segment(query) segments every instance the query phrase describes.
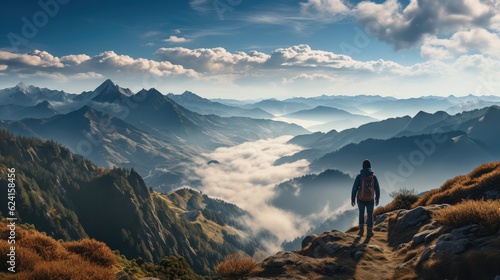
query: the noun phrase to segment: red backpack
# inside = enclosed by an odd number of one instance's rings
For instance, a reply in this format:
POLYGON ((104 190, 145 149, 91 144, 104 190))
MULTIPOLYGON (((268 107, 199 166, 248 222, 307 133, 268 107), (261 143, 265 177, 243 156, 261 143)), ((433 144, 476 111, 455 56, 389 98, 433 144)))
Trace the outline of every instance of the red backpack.
POLYGON ((374 187, 374 183, 375 181, 373 173, 371 174, 363 177, 361 181, 361 184, 358 190, 358 199, 361 201, 373 201, 374 199, 374 194, 375 192, 374 187))

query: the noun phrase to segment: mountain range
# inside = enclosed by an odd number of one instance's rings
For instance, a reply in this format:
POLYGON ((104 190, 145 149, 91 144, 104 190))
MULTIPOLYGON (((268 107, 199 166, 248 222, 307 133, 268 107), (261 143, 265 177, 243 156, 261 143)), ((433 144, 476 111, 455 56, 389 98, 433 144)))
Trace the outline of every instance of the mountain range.
MULTIPOLYGON (((144 176, 148 184, 156 188, 162 188, 166 191, 181 185, 184 169, 198 157, 218 147, 230 146, 249 141, 285 135, 298 135, 308 131, 299 126, 276 121, 243 117, 221 117, 214 115, 202 115, 188 110, 154 89, 142 90, 135 94, 107 80, 92 92, 85 92, 77 96, 67 95, 73 98, 64 105, 58 103, 61 108, 79 107, 71 112, 40 118, 31 118, 38 110, 30 110, 31 116, 26 115, 15 118, 20 120, 6 120, 0 122, 0 127, 21 135, 40 137, 44 139, 52 139, 85 156, 102 166, 133 167, 144 176)), ((47 100, 41 106, 59 99, 60 92, 46 91, 47 100)), ((29 88, 22 96, 31 96, 30 92, 39 92, 30 87, 21 87, 17 85, 18 90, 29 88)))
MULTIPOLYGON (((263 253, 262 246, 250 236, 251 229, 240 222, 249 214, 236 206, 209 197, 197 191, 186 189, 180 189, 167 195, 152 191, 134 169, 106 169, 98 166, 52 141, 44 141, 34 138, 16 137, 3 130, 0 134, 0 164, 1 170, 0 189, 7 192, 8 181, 6 174, 7 168, 15 167, 16 181, 16 215, 19 223, 29 223, 56 239, 73 240, 90 237, 106 243, 111 249, 118 250, 130 259, 141 257, 147 261, 159 262, 163 257, 172 255, 183 256, 198 273, 207 273, 228 254, 240 250, 250 255, 258 255, 263 253)), ((1 196, 0 202, 7 204, 7 196, 1 196)))
POLYGON ((293 162, 299 159, 308 159, 311 163, 311 169, 320 172, 326 169, 337 169, 353 176, 358 173, 362 161, 367 158, 371 159, 375 169, 380 170, 383 183, 393 188, 406 187, 412 187, 423 191, 434 181, 455 176, 483 162, 498 159, 500 152, 497 144, 500 140, 500 136, 495 128, 499 123, 500 107, 495 106, 468 111, 453 115, 440 111, 432 114, 421 111, 413 117, 408 116, 388 119, 363 125, 357 128, 349 129, 340 132, 334 131, 297 136, 288 142, 308 148, 296 154, 279 159, 275 164, 282 164, 288 162, 293 162), (431 171, 437 169, 441 171, 437 173, 431 171))
POLYGON ((272 190, 274 195, 267 202, 270 206, 310 222, 311 228, 295 239, 282 244, 286 249, 297 249, 306 235, 317 234, 332 228, 345 230, 354 222, 356 211, 346 209, 353 178, 358 173, 364 159, 369 158, 382 187, 382 203, 388 202, 388 193, 403 188, 414 189, 419 193, 427 191, 437 183, 466 172, 485 162, 498 160, 500 156, 499 140, 500 98, 492 96, 428 97, 404 99, 376 96, 323 96, 311 98, 271 99, 254 102, 206 99, 187 91, 180 95, 171 94, 165 95, 153 88, 134 92, 107 80, 94 90, 76 95, 22 84, 0 91, 0 128, 7 130, 0 133, 0 189, 7 186, 5 171, 7 167, 16 166, 19 192, 18 218, 57 239, 74 240, 89 237, 105 242, 111 249, 119 249, 126 257, 158 262, 165 256, 183 256, 196 272, 206 274, 228 254, 240 251, 252 256, 263 256, 265 243, 278 241, 272 232, 257 233, 244 222, 252 218, 250 214, 237 206, 184 187, 202 187, 191 168, 200 164, 217 164, 208 155, 216 149, 233 146, 246 142, 289 135, 294 136, 288 143, 300 146, 304 149, 295 154, 289 154, 273 162, 277 166, 305 158, 309 163, 308 174, 276 184, 272 190), (274 120, 279 117, 320 123, 327 132, 312 132, 298 125, 274 120))

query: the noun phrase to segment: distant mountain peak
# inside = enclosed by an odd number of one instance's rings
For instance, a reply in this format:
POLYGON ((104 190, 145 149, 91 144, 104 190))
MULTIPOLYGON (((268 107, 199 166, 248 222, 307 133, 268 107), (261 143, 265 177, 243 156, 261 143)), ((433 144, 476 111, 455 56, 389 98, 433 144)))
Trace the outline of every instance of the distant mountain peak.
POLYGON ((102 91, 110 87, 115 87, 115 85, 110 79, 106 79, 108 80, 105 80, 102 84, 97 87, 95 91, 102 91))
POLYGON ((110 103, 115 101, 123 96, 128 96, 126 97, 133 95, 133 94, 129 89, 125 89, 120 87, 109 79, 105 81, 99 86, 94 90, 92 99, 93 101, 102 102, 110 102, 110 103))
POLYGON ((22 81, 20 82, 14 87, 23 92, 26 92, 31 86, 22 81))

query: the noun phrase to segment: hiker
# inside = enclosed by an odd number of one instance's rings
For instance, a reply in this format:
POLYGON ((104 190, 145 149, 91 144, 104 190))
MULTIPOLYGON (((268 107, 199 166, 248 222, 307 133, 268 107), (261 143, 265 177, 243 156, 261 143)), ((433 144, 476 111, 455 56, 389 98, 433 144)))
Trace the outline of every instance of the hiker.
POLYGON ((355 179, 352 190, 351 199, 351 205, 354 207, 357 199, 359 211, 359 231, 358 236, 363 236, 365 220, 365 207, 368 216, 367 225, 367 237, 373 236, 372 226, 373 228, 373 215, 374 205, 376 206, 379 204, 380 190, 379 184, 377 178, 371 169, 371 162, 368 160, 364 160, 362 164, 362 169, 355 179))

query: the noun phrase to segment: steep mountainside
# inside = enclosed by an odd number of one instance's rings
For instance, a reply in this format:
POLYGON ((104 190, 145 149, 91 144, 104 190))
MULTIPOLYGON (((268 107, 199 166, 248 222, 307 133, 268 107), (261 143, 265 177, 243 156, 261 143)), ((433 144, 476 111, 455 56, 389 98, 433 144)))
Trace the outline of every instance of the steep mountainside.
MULTIPOLYGON (((6 193, 8 184, 6 170, 12 167, 16 168, 16 210, 20 223, 30 223, 56 239, 73 240, 89 237, 105 242, 113 249, 118 249, 129 258, 141 257, 146 260, 159 262, 164 256, 173 255, 183 256, 197 272, 208 273, 224 256, 241 249, 250 255, 259 254, 259 244, 248 237, 251 230, 237 223, 247 214, 235 206, 203 196, 197 192, 182 190, 168 196, 153 192, 147 187, 141 177, 133 170, 101 168, 55 143, 13 136, 5 132, 0 132, 0 188, 6 193), (189 202, 189 208, 184 204, 184 200, 189 202)), ((0 196, 0 202, 7 206, 6 196, 0 196)))
POLYGON ((307 236, 303 239, 300 250, 280 252, 267 258, 254 269, 245 279, 396 279, 483 279, 494 280, 500 278, 500 270, 497 265, 500 260, 500 210, 500 161, 482 165, 467 175, 457 177, 446 182, 443 186, 423 196, 409 209, 401 209, 381 214, 375 218, 374 237, 356 236, 357 226, 345 232, 333 230, 307 236))

